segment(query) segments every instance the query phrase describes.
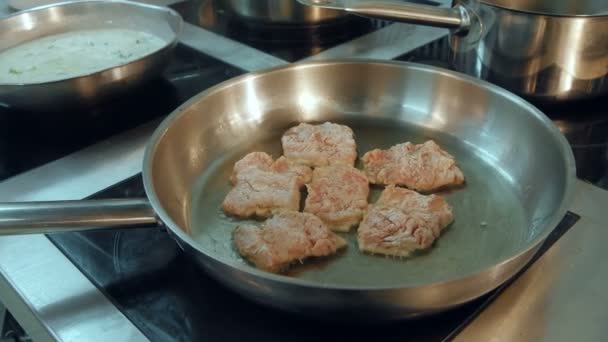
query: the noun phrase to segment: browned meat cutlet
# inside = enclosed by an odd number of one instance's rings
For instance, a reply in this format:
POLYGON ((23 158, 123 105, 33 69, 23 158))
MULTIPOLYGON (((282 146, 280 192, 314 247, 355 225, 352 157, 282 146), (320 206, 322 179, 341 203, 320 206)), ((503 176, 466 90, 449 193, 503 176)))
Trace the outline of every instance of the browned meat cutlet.
POLYGON ((293 163, 289 161, 283 156, 279 157, 275 162, 271 156, 264 152, 251 152, 235 163, 232 174, 230 179, 233 184, 237 184, 237 178, 238 174, 252 168, 257 168, 261 170, 279 173, 295 173, 298 177, 298 182, 303 185, 311 181, 312 171, 309 167, 302 165, 293 163))
POLYGON ((452 207, 441 197, 436 195, 424 196, 412 190, 392 186, 387 186, 376 203, 370 206, 358 229, 357 236, 359 249, 365 252, 404 257, 409 256, 412 252, 429 248, 440 235, 443 229, 453 221, 452 207))
POLYGON ((277 213, 271 218, 262 223, 261 227, 250 225, 242 225, 237 227, 233 234, 234 242, 238 252, 246 259, 260 269, 271 272, 282 272, 295 262, 301 262, 310 257, 322 257, 331 255, 346 247, 346 241, 334 233, 317 217, 311 214, 292 211, 282 211, 277 213))
POLYGON ((297 177, 292 174, 282 174, 269 171, 265 171, 255 168, 251 168, 244 172, 239 173, 237 182, 227 195, 222 204, 223 209, 226 213, 243 218, 255 216, 260 217, 269 217, 274 211, 282 209, 298 210, 300 202, 300 188, 297 177))
POLYGON ((424 143, 416 145, 409 142, 396 145, 387 150, 376 149, 365 153, 362 159, 365 171, 370 182, 374 184, 391 185, 389 184, 401 185, 422 192, 427 192, 450 186, 459 185, 464 182, 464 175, 457 165, 454 157, 439 147, 432 139, 424 143))
POLYGON ((300 189, 306 182, 310 181, 312 170, 305 166, 292 164, 282 157, 275 161, 268 154, 261 152, 254 152, 247 155, 235 164, 231 178, 234 186, 223 201, 222 208, 226 213, 243 218, 255 216, 260 217, 269 217, 274 211, 285 209, 298 211, 301 197, 300 189))
POLYGON ((308 195, 306 199, 304 211, 314 214, 320 218, 334 231, 347 232, 353 226, 357 225, 361 220, 367 208, 367 198, 369 194, 369 184, 367 178, 363 172, 351 166, 338 164, 333 166, 319 167, 314 169, 311 183, 307 184, 308 195))
POLYGON ((285 132, 281 140, 284 154, 287 159, 296 163, 313 167, 341 164, 353 166, 357 156, 356 145, 353 132, 348 126, 328 122, 318 125, 314 125, 303 123, 289 129, 285 132))
POLYGON ((265 171, 271 171, 274 161, 271 155, 264 152, 251 152, 246 155, 241 159, 234 164, 232 173, 230 179, 233 184, 237 184, 237 176, 248 169, 255 168, 265 171))

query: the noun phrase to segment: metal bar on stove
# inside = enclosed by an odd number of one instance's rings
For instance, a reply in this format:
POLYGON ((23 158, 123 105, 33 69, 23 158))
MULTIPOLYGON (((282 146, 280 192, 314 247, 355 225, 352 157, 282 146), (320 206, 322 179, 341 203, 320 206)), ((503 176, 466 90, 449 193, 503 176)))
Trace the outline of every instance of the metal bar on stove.
POLYGON ((359 58, 382 59, 387 60, 396 58, 405 54, 428 43, 446 36, 449 32, 445 29, 418 26, 409 24, 396 23, 350 41, 326 50, 306 59, 313 60, 350 57, 348 58, 359 58))
POLYGON ((10 202, 19 201, 73 200, 84 198, 96 192, 109 187, 125 179, 140 173, 144 150, 148 139, 158 124, 160 120, 153 121, 62 158, 8 179, 0 183, 0 201, 10 202))
POLYGON ((200 52, 236 67, 249 72, 287 64, 288 62, 246 45, 199 27, 186 23, 181 34, 179 41, 183 44, 200 52))

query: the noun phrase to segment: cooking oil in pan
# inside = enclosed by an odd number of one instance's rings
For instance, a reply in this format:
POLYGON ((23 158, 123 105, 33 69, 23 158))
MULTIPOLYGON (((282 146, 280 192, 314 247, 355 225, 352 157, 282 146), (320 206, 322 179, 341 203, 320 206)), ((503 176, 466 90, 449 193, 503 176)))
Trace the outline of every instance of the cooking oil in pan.
MULTIPOLYGON (((419 143, 431 138, 455 157, 466 178, 466 186, 442 193, 453 208, 455 220, 443 233, 432 248, 408 258, 397 258, 364 254, 359 251, 356 240, 356 229, 340 234, 349 242, 348 249, 333 257, 307 261, 301 265, 294 265, 287 275, 328 285, 365 286, 403 286, 445 280, 480 270, 493 264, 511 253, 524 243, 529 234, 525 212, 513 186, 508 183, 497 169, 482 160, 468 147, 456 139, 447 135, 394 121, 380 122, 376 119, 358 119, 354 121, 336 121, 347 125, 355 131, 359 155, 375 148, 385 148, 408 141, 419 143)), ((190 224, 193 236, 206 252, 217 257, 234 261, 245 267, 253 267, 240 257, 233 247, 232 232, 238 224, 249 223, 260 224, 254 220, 241 220, 226 216, 221 209, 221 203, 231 187, 228 180, 235 162, 251 151, 264 151, 276 158, 281 155, 280 136, 273 136, 235 151, 215 161, 198 180, 193 190, 192 215, 190 224)), ((371 186, 370 203, 374 202, 382 190, 381 186, 371 186)))

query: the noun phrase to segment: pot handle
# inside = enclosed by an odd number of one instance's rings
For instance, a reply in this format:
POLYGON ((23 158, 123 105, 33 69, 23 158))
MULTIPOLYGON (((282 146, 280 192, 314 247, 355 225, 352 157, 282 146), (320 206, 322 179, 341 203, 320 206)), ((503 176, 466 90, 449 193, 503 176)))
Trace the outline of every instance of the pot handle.
POLYGON ((355 1, 333 0, 296 0, 305 5, 338 10, 343 10, 353 14, 381 19, 450 29, 455 33, 464 33, 468 32, 471 26, 471 20, 468 9, 461 5, 457 5, 451 8, 440 8, 435 6, 407 3, 402 3, 375 1, 355 1))
POLYGON ((107 229, 117 228, 121 226, 128 226, 158 223, 155 213, 148 199, 111 199, 109 200, 85 200, 63 201, 33 202, 20 202, 0 203, 0 236, 45 233, 107 229))

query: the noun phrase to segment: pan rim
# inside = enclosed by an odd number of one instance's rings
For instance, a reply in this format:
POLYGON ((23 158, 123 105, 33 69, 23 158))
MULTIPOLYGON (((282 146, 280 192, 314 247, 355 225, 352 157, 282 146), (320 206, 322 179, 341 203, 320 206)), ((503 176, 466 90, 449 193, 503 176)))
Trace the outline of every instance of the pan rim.
POLYGON ((464 282, 489 272, 499 266, 508 264, 525 255, 539 246, 547 237, 558 223, 562 220, 566 213, 574 195, 574 187, 576 179, 576 167, 573 153, 566 139, 548 117, 532 104, 515 94, 505 89, 490 83, 462 73, 438 67, 403 61, 347 58, 322 61, 306 61, 288 64, 241 75, 225 81, 201 92, 186 101, 165 118, 153 133, 146 146, 144 156, 142 173, 145 191, 157 215, 177 239, 184 242, 195 251, 214 261, 250 275, 261 278, 267 281, 275 281, 289 285, 311 288, 319 288, 340 291, 391 291, 443 286, 454 283, 464 282), (430 283, 382 286, 366 285, 352 285, 327 284, 266 272, 253 267, 244 267, 231 260, 212 255, 201 249, 196 241, 183 231, 165 210, 157 196, 152 177, 152 164, 156 149, 163 136, 178 118, 188 112, 188 108, 200 99, 231 86, 272 73, 276 73, 296 68, 309 68, 341 64, 372 64, 410 68, 426 72, 436 73, 468 82, 475 83, 511 101, 527 108, 532 115, 549 129, 551 135, 559 145, 560 149, 566 150, 566 174, 565 191, 558 209, 550 220, 541 226, 542 233, 511 255, 490 266, 430 283))

